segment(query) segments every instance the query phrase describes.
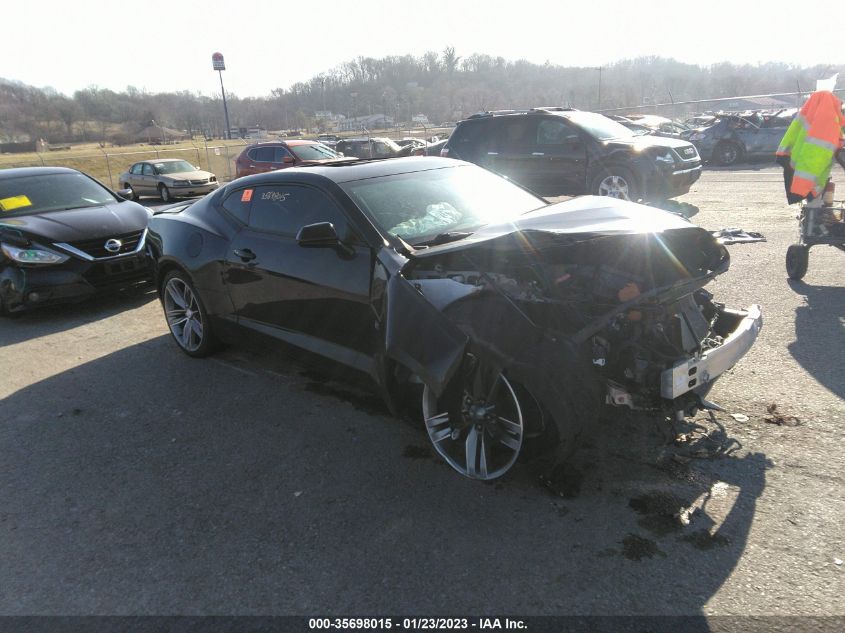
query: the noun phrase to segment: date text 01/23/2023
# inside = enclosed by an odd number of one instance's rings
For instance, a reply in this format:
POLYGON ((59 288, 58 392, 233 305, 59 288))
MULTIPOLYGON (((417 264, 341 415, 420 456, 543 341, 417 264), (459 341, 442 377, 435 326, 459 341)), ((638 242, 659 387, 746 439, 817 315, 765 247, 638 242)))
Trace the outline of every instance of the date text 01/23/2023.
POLYGON ((526 628, 525 621, 518 619, 492 617, 488 618, 437 618, 433 617, 395 618, 309 618, 308 625, 310 630, 389 630, 394 628, 405 630, 441 630, 445 629, 460 630, 520 630, 526 628))

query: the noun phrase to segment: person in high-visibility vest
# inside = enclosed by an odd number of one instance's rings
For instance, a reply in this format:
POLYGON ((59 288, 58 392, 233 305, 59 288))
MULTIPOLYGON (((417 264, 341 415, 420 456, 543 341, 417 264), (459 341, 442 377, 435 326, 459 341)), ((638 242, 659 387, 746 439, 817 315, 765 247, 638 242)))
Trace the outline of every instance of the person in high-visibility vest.
POLYGON ((826 185, 834 157, 842 145, 842 128, 845 124, 841 101, 830 91, 817 91, 811 95, 787 130, 776 153, 778 163, 783 166, 787 198, 790 205, 805 199, 812 199, 821 195, 826 185))

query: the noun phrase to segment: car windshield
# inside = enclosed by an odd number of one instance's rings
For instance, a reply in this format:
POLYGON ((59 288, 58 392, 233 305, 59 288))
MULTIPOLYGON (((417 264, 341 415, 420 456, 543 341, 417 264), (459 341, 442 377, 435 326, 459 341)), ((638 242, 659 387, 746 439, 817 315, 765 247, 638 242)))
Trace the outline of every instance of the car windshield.
POLYGON ((601 114, 589 112, 569 112, 565 114, 568 119, 579 126, 596 139, 601 140, 605 140, 617 138, 626 138, 637 135, 631 130, 620 123, 616 122, 601 114))
POLYGON ((298 145, 290 146, 289 149, 295 154, 297 158, 304 161, 319 160, 327 160, 341 158, 339 154, 323 144, 315 143, 316 144, 298 145))
POLYGON ((178 160, 174 161, 158 162, 153 163, 156 173, 161 174, 181 173, 186 172, 196 171, 196 167, 183 160, 178 160))
POLYGON ((545 206, 545 202, 501 177, 475 166, 461 166, 408 173, 349 182, 342 185, 347 194, 387 232, 416 246, 447 232, 473 231, 485 225, 504 221, 532 210, 545 206))
POLYGON ((93 207, 118 201, 108 190, 95 181, 81 173, 55 173, 0 179, 0 223, 5 217, 27 215, 59 210, 93 207))

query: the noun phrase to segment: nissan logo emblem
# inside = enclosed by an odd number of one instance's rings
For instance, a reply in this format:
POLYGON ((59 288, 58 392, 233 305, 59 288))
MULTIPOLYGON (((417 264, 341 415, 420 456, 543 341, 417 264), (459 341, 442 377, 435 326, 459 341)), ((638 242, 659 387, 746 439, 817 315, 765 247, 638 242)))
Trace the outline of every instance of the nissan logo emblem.
POLYGON ((122 246, 122 241, 113 238, 106 241, 104 245, 105 250, 111 253, 118 253, 122 246))

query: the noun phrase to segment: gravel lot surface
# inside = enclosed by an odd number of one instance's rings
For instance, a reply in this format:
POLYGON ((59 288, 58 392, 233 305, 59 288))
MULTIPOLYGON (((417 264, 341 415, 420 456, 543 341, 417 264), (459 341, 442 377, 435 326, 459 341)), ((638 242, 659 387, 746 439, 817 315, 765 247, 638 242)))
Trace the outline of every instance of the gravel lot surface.
POLYGON ((766 325, 754 349, 714 387, 711 398, 727 410, 674 430, 659 419, 621 414, 590 422, 589 436, 556 493, 539 485, 536 470, 524 465, 502 482, 484 484, 463 479, 434 457, 420 423, 391 417, 377 399, 332 366, 320 366, 253 348, 230 349, 209 360, 190 360, 170 341, 159 304, 151 292, 136 292, 0 321, 0 614, 428 614, 842 614, 845 585, 845 480, 841 447, 845 414, 845 255, 829 247, 814 247, 805 282, 788 282, 784 268, 785 249, 796 238, 795 210, 786 206, 778 169, 750 164, 732 171, 708 170, 682 202, 699 208, 692 221, 711 229, 733 226, 764 233, 768 242, 731 245, 732 269, 708 287, 720 301, 736 307, 762 303, 766 325), (693 432, 687 444, 673 444, 674 432, 693 432), (674 515, 684 508, 694 508, 685 527, 674 515))

